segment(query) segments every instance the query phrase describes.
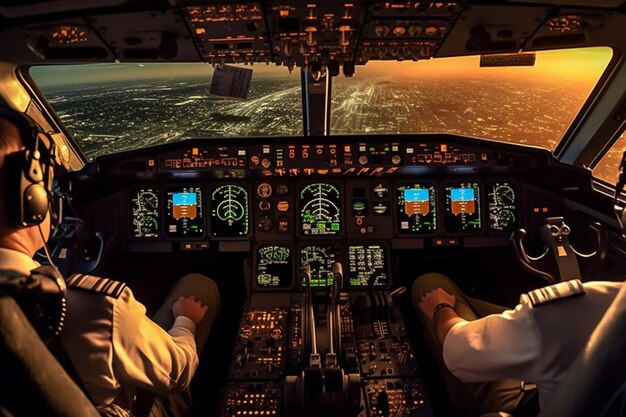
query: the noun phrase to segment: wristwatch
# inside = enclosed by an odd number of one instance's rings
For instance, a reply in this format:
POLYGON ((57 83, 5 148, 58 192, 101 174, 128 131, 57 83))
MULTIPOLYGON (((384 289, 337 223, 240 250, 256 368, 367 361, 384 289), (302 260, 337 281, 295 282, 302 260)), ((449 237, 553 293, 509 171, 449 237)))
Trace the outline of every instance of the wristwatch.
POLYGON ((432 318, 433 316, 433 322, 438 312, 445 308, 449 308, 454 310, 454 308, 451 304, 447 303, 440 303, 434 307, 432 318))

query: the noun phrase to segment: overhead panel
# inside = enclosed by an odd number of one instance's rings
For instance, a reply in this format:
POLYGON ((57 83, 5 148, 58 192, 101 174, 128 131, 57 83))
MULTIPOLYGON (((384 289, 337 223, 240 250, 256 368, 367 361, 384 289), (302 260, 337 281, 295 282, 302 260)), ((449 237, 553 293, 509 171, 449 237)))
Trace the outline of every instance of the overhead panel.
POLYGON ((611 20, 619 19, 619 15, 599 13, 586 9, 573 9, 563 8, 554 10, 545 21, 527 44, 525 48, 534 50, 591 46, 603 46, 612 40, 623 36, 623 27, 621 34, 616 31, 611 32, 612 28, 619 27, 619 24, 612 24, 611 20))
MULTIPOLYGON (((344 68, 353 68, 359 32, 364 16, 364 10, 353 2, 301 2, 273 2, 268 5, 268 21, 273 48, 274 59, 278 62, 289 67, 297 66, 310 67, 313 74, 321 73, 328 69, 333 76, 339 72, 339 66, 344 64, 344 68)), ((355 71, 348 69, 348 76, 355 71)))
POLYGON ((464 51, 468 54, 517 53, 537 29, 542 25, 549 15, 550 9, 545 7, 527 6, 509 6, 473 5, 464 10, 448 36, 444 44, 438 51, 436 57, 457 56, 464 51))
POLYGON ((434 2, 414 1, 392 2, 376 1, 368 7, 366 20, 363 26, 358 47, 357 63, 361 64, 371 60, 411 60, 428 59, 432 57, 440 47, 463 9, 461 2, 434 2))
POLYGON ((251 3, 247 4, 211 4, 183 7, 184 13, 192 32, 193 38, 201 55, 203 60, 212 63, 242 63, 269 62, 271 57, 268 40, 265 35, 267 31, 264 22, 263 9, 260 3, 251 3))
POLYGON ((83 18, 67 18, 62 20, 26 25, 22 28, 26 38, 25 43, 32 53, 39 58, 54 61, 78 60, 83 61, 95 61, 99 62, 113 60, 113 56, 94 30, 88 24, 83 18))
POLYGON ((166 9, 127 13, 93 16, 88 18, 88 22, 94 27, 109 46, 119 60, 136 62, 160 60, 165 61, 198 61, 198 54, 181 15, 177 9, 166 9))

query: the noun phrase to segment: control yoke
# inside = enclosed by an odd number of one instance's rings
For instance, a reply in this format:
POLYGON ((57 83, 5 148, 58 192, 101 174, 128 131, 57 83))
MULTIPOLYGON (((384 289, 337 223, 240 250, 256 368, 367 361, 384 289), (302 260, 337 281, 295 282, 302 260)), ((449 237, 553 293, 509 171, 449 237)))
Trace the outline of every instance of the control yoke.
POLYGON ((608 239, 606 231, 600 223, 594 223, 589 226, 596 236, 597 249, 589 254, 580 253, 571 246, 568 237, 571 231, 570 227, 564 222, 563 217, 548 217, 545 224, 541 226, 540 234, 544 247, 541 255, 536 257, 529 256, 524 247, 523 240, 526 234, 525 229, 518 229, 512 233, 511 239, 518 258, 523 267, 529 272, 542 278, 551 283, 584 278, 605 261, 607 255, 608 239))

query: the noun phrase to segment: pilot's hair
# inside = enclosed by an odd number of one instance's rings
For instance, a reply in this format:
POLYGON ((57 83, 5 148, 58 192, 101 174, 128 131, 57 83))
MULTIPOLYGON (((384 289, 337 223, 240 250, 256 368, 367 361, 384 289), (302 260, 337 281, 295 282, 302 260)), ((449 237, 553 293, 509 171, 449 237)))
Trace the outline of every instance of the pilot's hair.
POLYGON ((22 143, 20 132, 13 122, 1 116, 0 117, 0 156, 3 160, 5 155, 9 153, 13 152, 17 150, 21 147, 22 143))
POLYGON ((6 183, 5 157, 11 153, 19 151, 22 147, 22 141, 20 133, 18 129, 13 122, 2 117, 0 117, 0 225, 4 225, 7 217, 5 211, 5 196, 7 192, 6 183))

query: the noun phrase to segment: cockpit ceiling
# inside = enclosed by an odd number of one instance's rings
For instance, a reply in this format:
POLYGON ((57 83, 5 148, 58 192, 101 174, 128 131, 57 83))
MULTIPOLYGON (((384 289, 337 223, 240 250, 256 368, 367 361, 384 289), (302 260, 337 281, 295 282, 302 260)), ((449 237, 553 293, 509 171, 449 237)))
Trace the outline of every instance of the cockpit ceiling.
POLYGON ((141 62, 154 61, 228 63, 273 63, 290 67, 319 67, 350 76, 356 66, 375 60, 403 61, 462 55, 516 53, 520 51, 589 46, 610 46, 622 50, 626 45, 622 30, 626 22, 622 1, 612 0, 585 2, 574 0, 543 3, 538 1, 504 2, 451 1, 443 2, 417 1, 326 2, 276 1, 241 2, 180 0, 172 2, 103 0, 91 1, 88 8, 79 0, 31 1, 0 0, 0 26, 8 27, 0 33, 2 44, 15 46, 0 50, 0 60, 18 63, 57 62, 141 62))

